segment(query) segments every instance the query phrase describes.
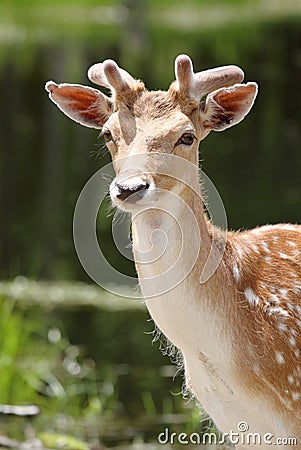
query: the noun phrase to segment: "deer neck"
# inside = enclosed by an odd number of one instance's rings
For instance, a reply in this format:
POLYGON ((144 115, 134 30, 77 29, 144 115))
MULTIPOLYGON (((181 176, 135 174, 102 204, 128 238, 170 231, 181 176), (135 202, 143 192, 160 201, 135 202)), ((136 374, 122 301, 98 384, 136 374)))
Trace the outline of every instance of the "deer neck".
POLYGON ((183 323, 190 328, 186 334, 188 340, 192 330, 191 316, 197 318, 194 309, 200 311, 199 297, 201 288, 200 277, 211 248, 211 239, 207 224, 202 203, 199 184, 196 190, 186 189, 181 194, 181 201, 172 204, 172 199, 168 199, 164 205, 145 210, 133 217, 132 227, 134 256, 141 289, 151 316, 162 332, 178 347, 182 347, 181 339, 177 334, 180 328, 184 335, 183 323))
MULTIPOLYGON (((171 194, 161 202, 153 207, 141 210, 132 217, 133 242, 135 262, 139 277, 147 276, 162 276, 161 283, 164 279, 163 274, 172 267, 174 271, 180 268, 179 262, 181 262, 181 266, 187 264, 194 258, 195 262, 192 267, 204 265, 211 247, 211 240, 205 215, 199 185, 197 189, 184 188, 180 195, 171 194)), ((174 281, 178 272, 173 272, 174 281)))

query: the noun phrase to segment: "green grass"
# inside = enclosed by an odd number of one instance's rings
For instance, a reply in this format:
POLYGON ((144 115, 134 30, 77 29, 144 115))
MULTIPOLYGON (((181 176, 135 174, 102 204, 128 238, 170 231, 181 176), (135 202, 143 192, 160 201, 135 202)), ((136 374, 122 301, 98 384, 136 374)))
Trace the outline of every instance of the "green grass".
POLYGON ((89 450, 91 447, 87 444, 78 440, 68 435, 55 434, 51 433, 38 433, 38 437, 46 448, 52 449, 75 450, 89 450))
MULTIPOLYGON (((49 436, 61 429, 59 423, 64 416, 66 423, 76 421, 89 422, 90 418, 99 417, 103 421, 110 417, 115 408, 118 393, 115 388, 116 376, 111 370, 104 371, 101 384, 97 375, 95 364, 91 359, 83 357, 79 348, 71 344, 66 336, 57 328, 53 326, 53 320, 42 314, 30 314, 28 308, 20 306, 17 299, 1 294, 0 295, 0 404, 21 405, 35 404, 40 407, 41 413, 35 420, 36 429, 41 431, 45 429, 51 432, 49 436)), ((21 418, 7 417, 5 423, 0 429, 0 434, 6 432, 11 438, 24 439, 20 425, 21 418)), ((66 427, 66 431, 78 438, 81 434, 73 431, 73 427, 66 427)), ((68 446, 62 448, 76 449, 68 446)), ((85 448, 83 445, 76 448, 85 448)))
POLYGON ((1 332, 0 337, 0 378, 1 382, 0 399, 0 403, 5 404, 9 403, 14 404, 14 403, 21 404, 34 401, 36 397, 36 391, 32 384, 39 384, 37 378, 32 375, 31 380, 27 377, 28 368, 24 366, 24 357, 30 347, 32 342, 30 337, 33 331, 33 327, 31 323, 27 322, 24 313, 15 311, 16 302, 7 300, 4 296, 0 296, 0 328, 1 332))
MULTIPOLYGON (((13 282, 0 282, 0 404, 24 405, 35 404, 40 408, 40 414, 34 418, 32 423, 35 434, 47 448, 59 448, 60 442, 67 449, 86 449, 86 443, 104 441, 114 446, 122 442, 130 442, 138 436, 143 440, 155 440, 158 432, 167 425, 172 430, 201 431, 200 413, 192 401, 187 406, 181 395, 171 395, 170 388, 179 392, 180 388, 171 387, 172 377, 168 380, 159 372, 160 368, 145 366, 145 352, 142 361, 137 358, 142 350, 130 349, 130 354, 134 351, 135 359, 127 364, 127 370, 131 370, 130 377, 124 373, 112 351, 112 345, 117 324, 108 323, 111 335, 105 330, 99 330, 96 347, 103 349, 98 356, 98 361, 84 351, 83 347, 70 342, 65 329, 63 318, 68 316, 74 308, 80 311, 92 311, 99 312, 99 319, 114 321, 122 328, 141 310, 144 318, 144 307, 140 301, 116 297, 95 286, 82 283, 50 282, 37 282, 18 276, 13 282), (158 396, 157 384, 168 385, 167 394, 158 396), (129 398, 124 397, 124 379, 129 379, 126 389, 133 393, 129 398), (104 335, 110 354, 104 354, 104 335), (66 314, 61 316, 60 309, 65 309, 66 314), (128 414, 127 408, 133 411, 135 415, 128 414), (131 316, 123 314, 127 311, 132 311, 131 316), (77 447, 72 447, 75 438, 77 447)), ((25 440, 26 419, 7 416, 4 424, 0 425, 0 432, 13 439, 25 440)), ((129 336, 135 332, 132 325, 129 335, 124 336, 127 345, 134 345, 134 340, 129 336)), ((150 340, 139 334, 140 341, 151 351, 150 340)), ((161 356, 158 349, 154 349, 160 362, 161 356)), ((114 348, 122 345, 117 339, 114 348)), ((129 355, 123 358, 124 365, 129 355)))

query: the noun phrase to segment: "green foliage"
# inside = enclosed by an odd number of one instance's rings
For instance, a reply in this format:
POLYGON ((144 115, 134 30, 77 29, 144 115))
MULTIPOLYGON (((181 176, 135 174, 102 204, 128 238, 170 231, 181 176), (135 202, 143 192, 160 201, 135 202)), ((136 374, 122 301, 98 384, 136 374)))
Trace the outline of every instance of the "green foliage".
MULTIPOLYGON (((72 417, 72 421, 88 421, 92 418, 100 417, 104 422, 106 417, 110 418, 116 406, 118 392, 115 388, 116 376, 109 369, 103 372, 102 381, 98 377, 94 361, 83 357, 79 348, 71 344, 67 338, 63 337, 59 328, 52 326, 53 320, 41 311, 30 312, 26 306, 20 307, 17 301, 2 294, 0 298, 0 404, 24 405, 33 403, 40 407, 41 413, 35 420, 38 429, 45 427, 49 428, 50 416, 52 424, 50 428, 55 431, 57 427, 55 418, 59 414, 67 419, 72 417)), ((15 419, 7 417, 6 424, 7 432, 15 434, 15 419)), ((84 449, 84 446, 72 447, 71 439, 69 444, 60 448, 84 449)), ((73 434, 73 429, 66 430, 73 434)), ((16 420, 20 425, 20 418, 16 420)))
MULTIPOLYGON (((62 433, 80 440, 96 440, 100 438, 111 443, 121 440, 128 440, 127 430, 130 424, 133 430, 133 436, 139 436, 153 441, 164 425, 169 426, 171 431, 201 431, 199 411, 191 401, 187 406, 180 393, 182 378, 172 381, 176 368, 170 365, 167 357, 167 365, 157 348, 151 346, 151 337, 143 335, 147 316, 139 301, 124 303, 116 299, 116 305, 111 305, 101 289, 83 284, 32 282, 19 276, 13 283, 0 283, 0 350, 1 354, 0 379, 0 403, 23 404, 35 403, 42 412, 34 420, 35 428, 43 441, 46 447, 55 449, 57 433, 62 433), (126 326, 132 324, 129 332, 126 326), (174 392, 180 395, 171 394, 171 387, 174 392), (80 347, 75 341, 81 342, 80 347), (72 309, 72 295, 74 300, 72 309)), ((6 422, 6 432, 14 437, 20 437, 20 420, 7 417, 6 422)))
POLYGON ((37 399, 37 391, 41 384, 37 372, 31 374, 28 359, 29 353, 32 358, 32 343, 33 345, 32 333, 34 327, 32 323, 26 320, 25 311, 16 311, 16 303, 1 296, 0 299, 0 378, 1 382, 0 397, 0 403, 12 404, 17 403, 19 404, 33 402, 37 399))
MULTIPOLYGON (((120 3, 128 6, 142 3, 145 7, 156 8, 164 6, 170 8, 183 5, 181 0, 165 0, 163 5, 161 0, 125 0, 121 1, 117 0, 60 0, 59 3, 52 0, 28 0, 26 4, 27 7, 52 6, 54 7, 60 5, 68 6, 103 7, 111 7, 120 4, 120 3)), ((200 3, 204 5, 213 4, 220 4, 221 0, 186 0, 186 6, 190 5, 200 6, 200 3)), ((2 0, 2 5, 8 5, 15 8, 24 5, 23 0, 2 0)), ((233 4, 235 5, 243 3, 252 3, 253 0, 223 0, 223 4, 233 4)))
POLYGON ((46 448, 52 449, 73 450, 88 450, 91 448, 87 444, 83 442, 68 435, 62 435, 50 433, 38 433, 38 437, 46 448))

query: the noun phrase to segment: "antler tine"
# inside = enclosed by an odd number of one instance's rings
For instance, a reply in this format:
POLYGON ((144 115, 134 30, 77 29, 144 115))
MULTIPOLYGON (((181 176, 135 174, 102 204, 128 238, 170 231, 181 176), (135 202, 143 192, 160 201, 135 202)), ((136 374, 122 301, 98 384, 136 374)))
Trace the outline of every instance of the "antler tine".
POLYGON ((194 89, 194 78, 193 65, 191 59, 186 55, 179 55, 175 61, 175 69, 176 79, 178 83, 178 87, 180 92, 189 93, 194 89))
POLYGON ((108 88, 112 88, 116 91, 119 91, 123 89, 127 89, 131 87, 135 82, 134 78, 130 74, 124 70, 118 67, 117 63, 112 60, 107 60, 102 63, 99 63, 92 65, 88 71, 88 78, 94 83, 108 88))
POLYGON ((104 72, 103 65, 103 63, 96 63, 89 68, 87 75, 91 82, 92 81, 94 84, 108 88, 110 88, 110 86, 104 72))
POLYGON ((197 99, 201 99, 205 95, 211 92, 220 88, 225 87, 231 86, 237 83, 241 83, 244 78, 244 72, 237 66, 229 65, 203 71, 195 74, 194 76, 195 80, 194 95, 197 99))
POLYGON ((239 67, 230 65, 207 70, 194 74, 192 62, 190 58, 186 55, 179 55, 175 61, 175 72, 179 91, 188 95, 196 100, 200 100, 202 96, 222 87, 227 87, 240 82, 244 79, 244 73, 239 67))

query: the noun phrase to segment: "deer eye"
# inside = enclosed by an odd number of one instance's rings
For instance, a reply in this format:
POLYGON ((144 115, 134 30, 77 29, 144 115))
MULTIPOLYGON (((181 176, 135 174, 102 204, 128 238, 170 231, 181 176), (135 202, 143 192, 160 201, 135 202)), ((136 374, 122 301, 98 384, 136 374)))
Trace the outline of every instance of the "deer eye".
POLYGON ((195 137, 193 133, 188 132, 183 134, 176 144, 177 145, 182 145, 191 146, 193 143, 195 139, 195 137))
POLYGON ((106 129, 104 130, 100 133, 100 136, 103 136, 106 143, 107 143, 111 141, 112 141, 112 135, 110 131, 106 129))

